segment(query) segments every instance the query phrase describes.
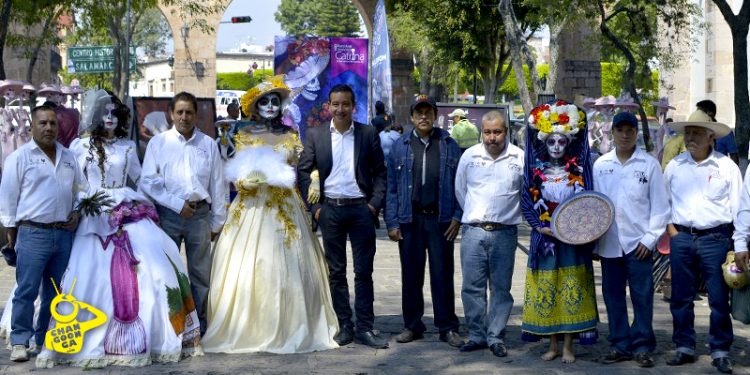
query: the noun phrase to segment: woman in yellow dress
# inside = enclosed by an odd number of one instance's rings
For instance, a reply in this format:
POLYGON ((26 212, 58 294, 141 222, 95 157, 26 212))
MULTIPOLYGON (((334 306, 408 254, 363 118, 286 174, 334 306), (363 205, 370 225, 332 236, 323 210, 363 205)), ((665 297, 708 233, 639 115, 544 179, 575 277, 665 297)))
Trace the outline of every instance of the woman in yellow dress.
POLYGON ((333 308, 328 281, 328 271, 321 245, 311 230, 307 213, 295 186, 295 165, 301 145, 297 132, 281 123, 281 102, 290 94, 280 75, 249 90, 242 100, 243 111, 254 117, 254 123, 241 129, 233 138, 237 153, 225 166, 227 178, 233 181, 239 192, 231 205, 229 218, 215 246, 208 304, 208 328, 202 340, 204 350, 208 352, 243 353, 253 352, 296 353, 324 350, 339 347, 333 339, 338 330, 338 322, 333 308))

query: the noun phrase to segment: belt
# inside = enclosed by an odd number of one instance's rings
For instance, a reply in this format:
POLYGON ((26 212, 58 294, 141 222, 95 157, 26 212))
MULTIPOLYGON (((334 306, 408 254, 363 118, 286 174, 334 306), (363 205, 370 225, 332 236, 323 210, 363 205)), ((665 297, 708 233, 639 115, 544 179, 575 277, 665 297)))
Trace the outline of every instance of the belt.
POLYGON ((477 227, 481 228, 486 231, 493 231, 511 227, 514 225, 509 225, 498 223, 487 222, 483 222, 481 223, 468 223, 469 226, 477 227))
POLYGON ((731 231, 732 224, 724 224, 711 228, 703 229, 699 229, 691 227, 684 226, 676 224, 673 224, 676 229, 680 232, 688 233, 689 234, 698 236, 702 236, 714 233, 727 234, 731 231))
POLYGON ((425 215, 438 215, 439 213, 437 209, 430 209, 416 208, 414 211, 414 213, 425 215))
POLYGON ((189 202, 189 204, 194 210, 200 208, 201 208, 206 205, 208 205, 207 199, 206 201, 204 198, 204 200, 192 202, 189 202))
POLYGON ((63 229, 63 226, 67 223, 65 222, 42 223, 41 223, 28 220, 22 220, 17 222, 17 226, 21 226, 24 225, 38 228, 47 229, 63 229))
POLYGON ((364 198, 332 198, 326 197, 324 202, 333 206, 346 206, 353 205, 366 204, 367 200, 364 198))

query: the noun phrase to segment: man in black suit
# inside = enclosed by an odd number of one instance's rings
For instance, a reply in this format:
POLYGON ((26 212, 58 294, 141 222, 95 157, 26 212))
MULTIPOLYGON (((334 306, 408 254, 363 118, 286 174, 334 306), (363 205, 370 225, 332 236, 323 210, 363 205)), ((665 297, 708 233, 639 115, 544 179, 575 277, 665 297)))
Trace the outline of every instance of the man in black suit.
POLYGON ((388 342, 373 332, 374 313, 373 308, 374 297, 372 275, 375 250, 375 223, 378 211, 383 205, 387 173, 377 131, 374 127, 352 121, 355 98, 352 88, 347 85, 335 85, 329 93, 329 110, 333 116, 330 126, 311 127, 306 134, 305 145, 298 166, 299 186, 305 200, 311 181, 310 173, 318 169, 321 201, 312 205, 312 211, 321 228, 328 267, 333 304, 339 321, 340 330, 335 339, 339 345, 346 345, 353 341, 377 348, 388 348, 388 342), (353 325, 346 274, 346 244, 347 234, 351 242, 355 277, 355 309, 357 318, 356 333, 353 325))

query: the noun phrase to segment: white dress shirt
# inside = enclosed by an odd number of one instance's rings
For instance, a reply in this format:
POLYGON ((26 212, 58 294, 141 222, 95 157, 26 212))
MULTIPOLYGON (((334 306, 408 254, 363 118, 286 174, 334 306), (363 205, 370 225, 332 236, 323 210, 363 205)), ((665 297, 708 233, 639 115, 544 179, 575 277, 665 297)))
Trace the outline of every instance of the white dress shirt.
POLYGON ((708 158, 699 163, 695 163, 688 150, 674 158, 665 169, 664 176, 672 207, 671 223, 698 229, 707 229, 732 222, 736 219, 739 209, 742 184, 742 177, 738 166, 728 157, 713 150, 708 158))
POLYGON ((27 143, 12 153, 6 158, 0 183, 0 220, 5 227, 15 227, 18 221, 26 220, 41 223, 66 222, 75 205, 83 196, 88 189, 88 185, 77 164, 74 153, 67 149, 61 143, 56 143, 56 151, 54 164, 33 140, 27 143))
POLYGON ((743 252, 748 251, 748 237, 750 237, 750 173, 746 173, 741 193, 740 203, 738 213, 734 223, 735 231, 733 236, 734 244, 734 252, 743 252))
POLYGON ((331 172, 324 182, 325 195, 329 198, 360 198, 366 196, 359 187, 356 180, 354 161, 354 124, 351 125, 348 130, 343 133, 338 132, 331 120, 330 126, 332 159, 332 167, 331 172))
POLYGON ((653 249, 665 229, 671 215, 669 200, 660 165, 657 160, 636 146, 635 152, 625 163, 621 164, 614 149, 602 156, 594 163, 593 172, 594 190, 603 194, 611 199, 615 208, 615 218, 611 227, 598 241, 598 255, 607 258, 617 258, 634 251, 640 242, 649 249, 653 249))
POLYGON ((212 217, 211 222, 212 231, 216 232, 223 226, 227 213, 226 205, 228 201, 228 185, 224 179, 223 165, 218 148, 215 142, 196 127, 191 138, 187 139, 174 128, 155 136, 149 141, 144 159, 139 188, 157 203, 178 213, 182 211, 185 201, 196 202, 204 200, 211 204, 212 217))
POLYGON ((511 225, 521 224, 522 218, 520 203, 524 180, 524 152, 519 148, 506 141, 505 149, 498 158, 494 159, 488 154, 483 143, 477 144, 467 149, 461 157, 456 171, 455 190, 457 202, 463 210, 462 224, 490 222, 511 225))

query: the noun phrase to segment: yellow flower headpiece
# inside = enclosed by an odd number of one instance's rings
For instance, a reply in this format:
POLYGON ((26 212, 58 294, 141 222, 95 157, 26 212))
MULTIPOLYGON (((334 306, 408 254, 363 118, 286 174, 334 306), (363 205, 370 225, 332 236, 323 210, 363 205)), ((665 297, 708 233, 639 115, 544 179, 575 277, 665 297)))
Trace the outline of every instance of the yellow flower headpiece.
POLYGON ((278 93, 281 97, 282 101, 287 98, 291 90, 284 82, 284 75, 277 75, 272 77, 271 77, 251 88, 242 96, 240 102, 243 112, 248 116, 256 114, 257 110, 255 104, 262 97, 271 93, 278 93))
POLYGON ((532 110, 528 120, 531 127, 538 130, 537 138, 544 141, 550 134, 559 133, 564 135, 570 138, 577 134, 579 130, 584 128, 586 124, 586 115, 575 106, 564 101, 558 101, 552 104, 545 104, 537 107, 532 110))

